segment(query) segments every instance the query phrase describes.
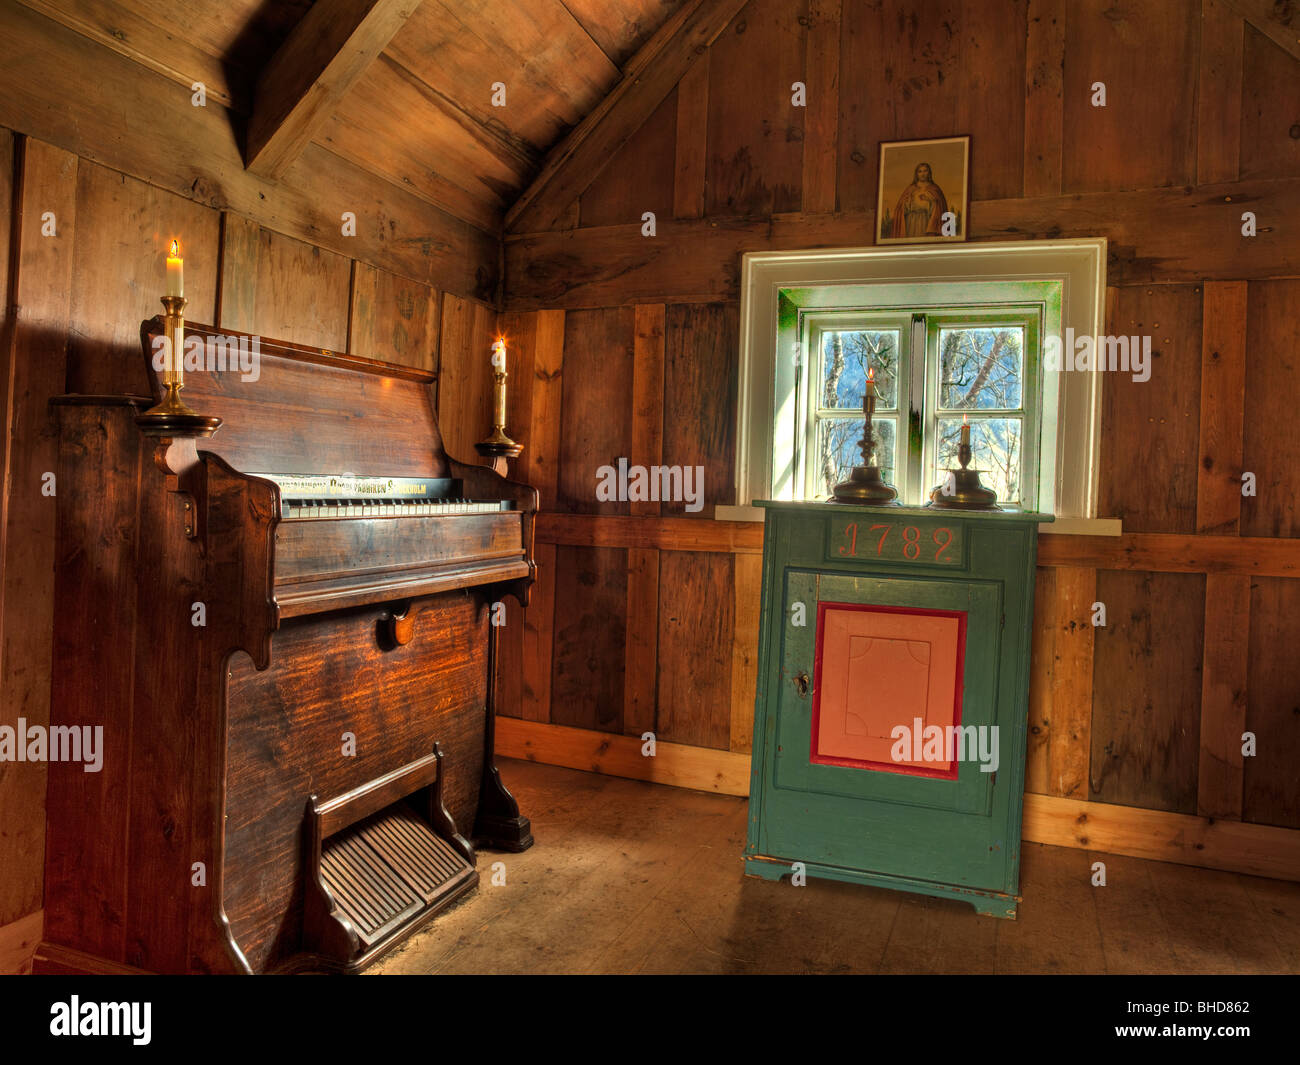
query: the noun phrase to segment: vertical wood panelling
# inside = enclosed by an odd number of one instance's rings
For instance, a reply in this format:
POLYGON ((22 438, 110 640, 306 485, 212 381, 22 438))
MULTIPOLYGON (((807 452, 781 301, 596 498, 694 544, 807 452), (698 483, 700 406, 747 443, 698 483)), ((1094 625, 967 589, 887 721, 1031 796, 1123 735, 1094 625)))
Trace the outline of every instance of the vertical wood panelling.
POLYGON ((1201 0, 1199 79, 1197 102, 1197 180, 1203 184, 1238 180, 1240 151, 1242 138, 1243 19, 1228 0, 1201 0))
POLYGON ((750 0, 711 46, 710 63, 706 213, 710 215, 758 215, 800 210, 805 109, 792 104, 792 84, 804 78, 806 0, 750 0))
POLYGON ((438 293, 426 285, 403 278, 355 260, 352 264, 352 279, 348 325, 348 352, 364 357, 432 371, 437 369, 439 316, 438 293))
POLYGON ((519 715, 526 720, 548 721, 551 713, 551 689, 554 636, 556 569, 556 546, 551 544, 539 544, 535 546, 536 579, 531 591, 530 603, 524 613, 523 647, 521 660, 522 680, 519 715))
POLYGON ((262 228, 259 237, 255 333, 338 352, 346 350, 351 271, 350 261, 342 256, 262 228))
POLYGON ((1200 290, 1194 286, 1172 286, 1119 288, 1107 329, 1112 335, 1151 339, 1150 379, 1137 382, 1129 372, 1104 372, 1101 457, 1100 514, 1122 518, 1126 532, 1192 532, 1195 527, 1195 501, 1202 344, 1200 290))
POLYGON ((601 310, 573 311, 566 316, 565 327, 562 428, 557 496, 557 509, 586 513, 629 513, 627 501, 597 501, 596 494, 598 469, 607 465, 616 469, 618 458, 627 456, 631 447, 631 393, 628 387, 634 371, 634 310, 630 307, 601 310))
POLYGON ((732 751, 748 753, 752 748, 758 669, 758 651, 761 605, 762 556, 758 554, 736 554, 733 558, 734 609, 733 643, 731 655, 731 704, 730 747, 732 751))
POLYGON ((844 5, 841 49, 838 200, 841 210, 875 210, 878 184, 879 143, 884 141, 958 134, 954 100, 958 54, 959 0, 939 0, 906 9, 854 2, 844 5))
MULTIPOLYGON (((1297 59, 1252 26, 1247 26, 1245 31, 1243 71, 1240 81, 1240 178, 1245 179, 1256 177, 1271 179, 1300 176, 1300 137, 1296 134, 1300 121, 1300 71, 1297 59)), ((1300 22, 1292 5, 1292 41, 1300 40, 1300 31, 1296 27, 1300 22)))
POLYGON ((78 234, 72 285, 68 388, 73 391, 95 394, 111 390, 123 377, 118 368, 125 362, 135 371, 135 390, 146 395, 149 385, 139 337, 139 322, 162 312, 160 299, 166 284, 160 267, 172 238, 179 239, 185 261, 186 318, 206 323, 215 316, 219 238, 217 214, 188 200, 83 160, 78 167, 78 234))
POLYGON ((1062 187, 1063 133, 1063 76, 1066 12, 1065 0, 1029 0, 1028 18, 1024 144, 1024 196, 1045 196, 1060 195, 1062 187))
POLYGON ((1110 0, 1081 0, 1068 6, 1064 73, 1064 136, 1063 189, 1066 193, 1098 192, 1126 188, 1149 188, 1192 183, 1196 172, 1195 111, 1190 104, 1196 97, 1200 0, 1133 0, 1119 5, 1110 0), (1093 106, 1093 84, 1105 84, 1106 106, 1093 106))
MULTIPOLYGON (((953 99, 954 117, 951 133, 968 133, 971 137, 970 197, 974 200, 1012 198, 1022 195, 1024 179, 1026 83, 1027 0, 1006 0, 994 5, 982 0, 963 0, 958 22, 958 65, 953 99), (989 107, 990 100, 1001 101, 998 107, 989 107)), ((943 136, 945 131, 938 128, 924 136, 943 136)))
MULTIPOLYGON (((336 351, 347 351, 352 281, 352 263, 344 257, 257 226, 253 222, 226 214, 222 220, 220 268, 221 292, 214 315, 224 327, 336 351)), ((189 266, 187 258, 186 281, 189 287, 189 266)))
POLYGON ((256 333, 256 304, 260 226, 255 221, 224 211, 221 216, 221 246, 217 320, 218 328, 251 333, 256 333))
MULTIPOLYGON (((507 344, 506 366, 507 374, 507 432, 516 440, 526 437, 531 415, 533 368, 536 355, 536 311, 497 316, 497 332, 507 344)), ((524 663, 528 607, 521 609, 512 598, 505 605, 505 625, 497 628, 496 677, 496 712, 502 716, 524 717, 525 689, 528 681, 524 663)), ((527 481, 521 474, 523 454, 507 465, 506 476, 515 481, 527 481)), ((525 441, 524 454, 529 451, 525 441)))
POLYGON ((1097 574, 1097 598, 1107 609, 1107 626, 1096 631, 1091 738, 1090 797, 1101 801, 1188 813, 1196 810, 1199 706, 1202 664, 1205 580, 1203 575, 1104 571, 1097 574))
POLYGON ((663 460, 666 465, 704 468, 703 510, 687 512, 685 500, 665 503, 663 513, 711 517, 714 504, 734 502, 735 432, 738 344, 738 309, 735 304, 715 305, 670 305, 666 317, 665 362, 663 410, 663 460))
POLYGON ((708 140, 709 55, 706 53, 691 65, 677 87, 677 99, 674 182, 674 218, 698 218, 704 215, 708 140))
MULTIPOLYGON (((632 380, 633 394, 630 463, 649 467, 660 464, 663 455, 666 309, 663 304, 637 305, 634 312, 634 362, 632 380)), ((661 503, 656 499, 630 502, 630 513, 637 515, 657 515, 661 513, 661 503)))
POLYGON ((1093 607, 1097 593, 1097 571, 1076 567, 1038 569, 1032 655, 1033 659, 1029 706, 1030 732, 1025 789, 1032 792, 1082 799, 1087 799, 1093 695, 1094 644, 1093 607))
POLYGON ((1246 282, 1213 282, 1205 284, 1202 320, 1201 375, 1198 478, 1196 510, 1196 532, 1230 535, 1239 531, 1242 501, 1241 486, 1244 402, 1246 375, 1246 333, 1247 287, 1246 282))
MULTIPOLYGON (((623 731, 636 736, 654 728, 657 686, 659 575, 659 551, 652 549, 635 548, 628 551, 628 591, 625 666, 626 677, 623 731)), ((634 338, 633 395, 630 464, 649 468, 659 465, 662 458, 665 324, 665 305, 637 305, 634 314, 634 338)), ((628 503, 631 514, 653 516, 660 514, 661 503, 654 500, 639 500, 628 503)))
POLYGON ((656 707, 658 699, 660 551, 653 549, 634 548, 627 551, 628 564, 625 643, 625 680, 622 728, 625 733, 639 735, 656 728, 656 707))
MULTIPOLYGON (((1246 372, 1247 287, 1245 282, 1207 283, 1204 291, 1197 510, 1196 529, 1200 533, 1236 534, 1240 526, 1244 399, 1246 372)), ((1241 738, 1245 726, 1250 597, 1250 578, 1235 575, 1207 574, 1206 583, 1197 802, 1197 813, 1211 817, 1241 819, 1244 786, 1241 738)))
MULTIPOLYGON (((11 290, 11 253, 17 249, 11 242, 19 206, 14 200, 17 171, 16 153, 20 152, 21 138, 4 128, 0 128, 0 398, 0 410, 8 416, 12 378, 13 351, 10 333, 17 297, 11 290)), ((4 482, 0 480, 0 559, 2 557, 7 508, 7 493, 4 488, 4 482)), ((0 477, 6 468, 9 449, 8 423, 0 428, 0 477)), ((0 608, 0 629, 3 622, 3 612, 0 608)), ((3 593, 0 589, 0 607, 2 607, 3 593)))
POLYGON ((1255 735, 1256 754, 1244 759, 1244 792, 1241 818, 1246 821, 1300 828, 1300 789, 1296 784, 1300 753, 1300 659, 1295 650, 1300 644, 1300 581, 1274 578, 1251 579, 1250 624, 1245 728, 1255 735))
MULTIPOLYGON (((53 590, 55 496, 43 493, 44 476, 56 470, 57 440, 47 401, 64 390, 75 255, 79 233, 77 223, 78 160, 74 155, 27 138, 19 147, 20 171, 13 238, 20 242, 10 291, 14 296, 4 358, 8 392, 4 426, 6 445, 3 484, 6 497, 5 523, 0 542, 0 723, 15 728, 21 717, 30 726, 48 726, 54 601, 53 590), (49 212, 53 215, 53 233, 43 235, 49 212)), ((41 907, 45 834, 45 762, 0 763, 0 802, 5 826, 0 838, 0 924, 6 924, 41 907)))
MULTIPOLYGON (((565 325, 565 311, 543 311, 535 313, 533 327, 534 344, 528 428, 522 471, 518 476, 538 489, 541 509, 554 509, 557 491, 565 325)), ((526 720, 545 721, 550 719, 556 575, 556 547, 542 544, 535 547, 537 578, 532 591, 532 601, 524 617, 522 715, 526 720)))
POLYGON ((580 225, 585 226, 619 225, 630 223, 642 224, 643 212, 653 212, 657 219, 668 219, 674 211, 674 189, 677 99, 675 90, 668 95, 642 127, 632 136, 580 197, 580 225))
POLYGON ((1300 537, 1300 469, 1289 427, 1295 418, 1296 397, 1300 395, 1300 319, 1295 311, 1300 305, 1300 279, 1249 282, 1246 344, 1247 358, 1242 469, 1255 475, 1255 494, 1241 499, 1241 533, 1247 536, 1300 537))
POLYGON ((1242 815, 1243 783, 1242 735, 1246 725, 1247 707, 1248 641, 1250 630, 1250 577, 1210 573, 1206 577, 1201 713, 1199 725, 1200 748, 1198 766, 1197 813, 1206 816, 1239 820, 1242 815))
POLYGON ((660 553, 659 649, 657 735, 661 740, 727 750, 731 725, 731 661, 734 613, 730 555, 667 551, 660 553))
MULTIPOLYGON (((541 509, 556 509, 562 413, 565 313, 561 310, 536 311, 532 327, 534 349, 532 354, 530 379, 517 378, 520 390, 529 394, 528 418, 526 423, 516 421, 525 431, 525 449, 514 470, 520 478, 538 489, 541 509)), ((508 337, 510 317, 505 317, 505 327, 508 337)))
POLYGON ((555 572, 554 645, 550 719, 551 723, 615 732, 623 731, 625 624, 627 609, 627 552, 622 549, 561 547, 556 549, 555 572))
POLYGON ((841 47, 838 204, 841 210, 874 210, 877 201, 879 142, 970 134, 972 141, 970 180, 972 199, 1019 196, 1024 184, 1026 141, 1026 4, 1021 0, 994 6, 971 0, 936 0, 923 5, 844 3, 841 47))
POLYGON ((1055 596, 1055 569, 1048 567, 1038 567, 1035 580, 1035 602, 1031 640, 1031 671, 1028 701, 1025 790, 1030 793, 1047 794, 1049 786, 1048 756, 1051 721, 1050 676, 1053 659, 1056 630, 1050 619, 1050 608, 1055 596))
POLYGON ((807 93, 807 110, 804 126, 802 172, 802 209, 806 212, 833 212, 836 208, 836 181, 838 157, 838 142, 841 17, 842 0, 809 0, 806 54, 804 77, 807 93))
POLYGON ((447 295, 443 300, 439 350, 438 419, 445 449, 449 455, 463 462, 478 462, 478 457, 473 444, 490 434, 492 414, 491 346, 496 336, 495 314, 488 306, 472 300, 447 295))

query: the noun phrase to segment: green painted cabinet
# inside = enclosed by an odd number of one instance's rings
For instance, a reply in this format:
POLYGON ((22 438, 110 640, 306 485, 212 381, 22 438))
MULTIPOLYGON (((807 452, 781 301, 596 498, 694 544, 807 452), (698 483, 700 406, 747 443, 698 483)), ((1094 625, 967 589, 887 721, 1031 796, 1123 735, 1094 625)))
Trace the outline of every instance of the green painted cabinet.
POLYGON ((835 504, 766 502, 759 670, 745 867, 748 874, 777 880, 801 862, 806 875, 966 899, 981 913, 1014 918, 1018 896, 1031 633, 1038 524, 1051 516, 1018 512, 972 512, 909 507, 874 508, 835 504))

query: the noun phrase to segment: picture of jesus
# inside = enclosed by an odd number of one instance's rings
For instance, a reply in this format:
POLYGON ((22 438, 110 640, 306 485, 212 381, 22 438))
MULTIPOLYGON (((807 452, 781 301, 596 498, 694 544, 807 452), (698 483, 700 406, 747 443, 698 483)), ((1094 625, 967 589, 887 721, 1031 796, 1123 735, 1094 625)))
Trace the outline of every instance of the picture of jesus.
POLYGON ((905 188, 899 198, 892 219, 891 236, 898 237, 940 236, 941 232, 942 217, 948 210, 947 201, 942 190, 932 179, 932 169, 929 163, 923 162, 916 165, 912 183, 905 188))
POLYGON ((966 239, 967 160, 969 137, 956 137, 939 140, 885 143, 881 145, 880 183, 877 210, 877 242, 884 243, 949 241, 966 239))

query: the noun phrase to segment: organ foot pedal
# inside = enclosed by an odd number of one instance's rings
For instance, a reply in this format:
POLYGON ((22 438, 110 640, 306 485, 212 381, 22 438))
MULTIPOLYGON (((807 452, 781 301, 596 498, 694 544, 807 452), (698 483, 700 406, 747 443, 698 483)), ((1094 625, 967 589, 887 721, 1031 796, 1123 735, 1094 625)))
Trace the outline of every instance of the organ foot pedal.
POLYGON ((324 804, 313 795, 307 811, 308 876, 304 930, 307 949, 326 968, 355 972, 478 884, 473 847, 459 834, 441 799, 441 751, 436 744, 434 753, 324 804))

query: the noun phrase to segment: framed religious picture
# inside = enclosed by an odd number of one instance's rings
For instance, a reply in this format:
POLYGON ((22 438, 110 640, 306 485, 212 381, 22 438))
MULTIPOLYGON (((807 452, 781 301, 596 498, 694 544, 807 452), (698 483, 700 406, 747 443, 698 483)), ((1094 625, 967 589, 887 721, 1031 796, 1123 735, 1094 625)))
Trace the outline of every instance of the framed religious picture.
POLYGON ((880 156, 876 243, 880 244, 903 243, 958 242, 967 240, 969 135, 938 139, 881 143, 880 156))

